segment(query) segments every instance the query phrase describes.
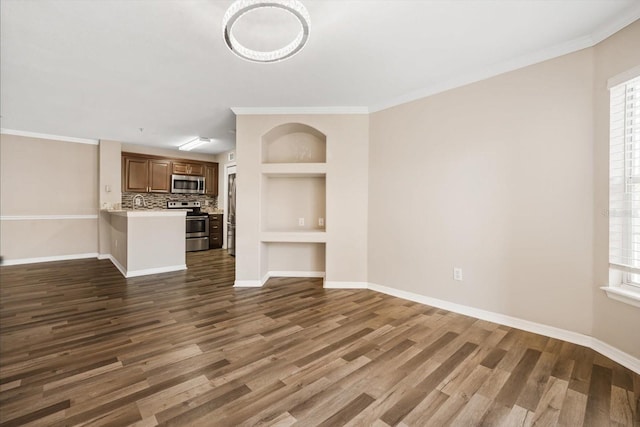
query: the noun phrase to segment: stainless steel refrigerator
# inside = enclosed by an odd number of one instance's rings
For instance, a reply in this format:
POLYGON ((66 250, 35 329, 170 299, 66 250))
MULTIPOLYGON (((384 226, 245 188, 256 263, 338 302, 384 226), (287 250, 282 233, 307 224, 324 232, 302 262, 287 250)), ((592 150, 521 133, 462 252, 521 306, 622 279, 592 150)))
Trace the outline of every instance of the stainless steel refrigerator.
POLYGON ((235 249, 236 223, 235 219, 236 207, 236 172, 228 174, 228 201, 227 208, 228 206, 227 223, 227 249, 229 255, 235 256, 235 249))

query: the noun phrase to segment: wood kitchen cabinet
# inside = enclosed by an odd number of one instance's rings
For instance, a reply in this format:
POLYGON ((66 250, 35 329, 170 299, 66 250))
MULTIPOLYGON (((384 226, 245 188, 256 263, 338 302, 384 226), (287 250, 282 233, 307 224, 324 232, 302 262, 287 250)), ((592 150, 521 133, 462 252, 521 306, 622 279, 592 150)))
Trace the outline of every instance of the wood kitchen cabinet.
POLYGON ((210 233, 209 236, 209 248, 212 249, 217 248, 221 248, 223 244, 223 214, 209 214, 210 233))
POLYGON ((130 156, 123 156, 122 176, 123 188, 123 192, 146 192, 169 193, 170 189, 171 161, 162 159, 149 159, 144 157, 130 156))
POLYGON ((205 165, 205 194, 211 196, 218 196, 218 163, 209 163, 205 165))
POLYGON ((173 174, 183 175, 204 176, 205 174, 205 165, 202 163, 180 162, 173 162, 173 174))
POLYGON ((165 158, 159 156, 122 152, 122 192, 152 193, 171 193, 171 174, 182 175, 205 176, 205 194, 209 196, 218 196, 218 164, 211 162, 200 162, 181 159, 165 158))

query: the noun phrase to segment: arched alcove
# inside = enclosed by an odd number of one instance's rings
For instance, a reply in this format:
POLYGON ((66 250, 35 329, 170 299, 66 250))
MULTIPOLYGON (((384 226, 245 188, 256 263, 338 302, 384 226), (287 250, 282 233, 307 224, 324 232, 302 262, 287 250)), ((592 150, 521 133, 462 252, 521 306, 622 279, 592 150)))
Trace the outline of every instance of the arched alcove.
POLYGON ((313 127, 300 123, 287 123, 275 127, 265 134, 262 138, 262 163, 326 163, 326 135, 313 127))

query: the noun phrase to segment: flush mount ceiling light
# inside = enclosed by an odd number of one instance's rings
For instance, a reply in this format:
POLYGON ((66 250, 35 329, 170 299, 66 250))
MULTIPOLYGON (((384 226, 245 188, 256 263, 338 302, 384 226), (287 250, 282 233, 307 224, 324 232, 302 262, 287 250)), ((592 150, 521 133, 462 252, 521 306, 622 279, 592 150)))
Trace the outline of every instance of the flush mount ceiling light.
POLYGON ((197 138, 179 146, 178 149, 184 151, 190 151, 204 144, 211 142, 211 140, 212 139, 199 137, 197 138))
POLYGON ((224 15, 223 24, 223 36, 226 44, 232 52, 243 59, 255 62, 269 63, 283 60, 291 57, 297 53, 303 48, 307 41, 309 36, 310 22, 310 17, 304 5, 299 0, 238 0, 231 5, 224 15), (242 45, 233 34, 233 28, 240 18, 248 12, 264 8, 276 8, 284 10, 292 14, 299 22, 301 29, 293 41, 281 48, 269 51, 263 51, 253 50, 242 45))

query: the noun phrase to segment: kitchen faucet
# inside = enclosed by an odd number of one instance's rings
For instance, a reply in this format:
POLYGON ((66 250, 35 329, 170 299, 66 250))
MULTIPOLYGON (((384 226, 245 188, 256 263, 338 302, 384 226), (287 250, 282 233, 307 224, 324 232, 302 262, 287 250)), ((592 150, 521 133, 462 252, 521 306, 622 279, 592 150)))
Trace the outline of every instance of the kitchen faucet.
POLYGON ((142 194, 136 194, 135 196, 134 194, 132 201, 134 211, 135 210, 137 206, 147 207, 144 197, 142 194), (140 199, 140 202, 138 202, 138 199, 140 199))

